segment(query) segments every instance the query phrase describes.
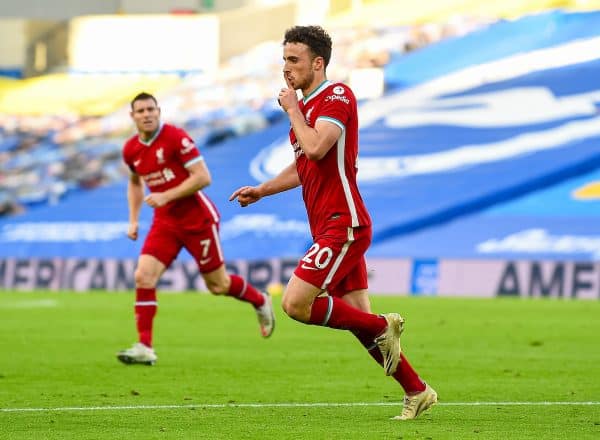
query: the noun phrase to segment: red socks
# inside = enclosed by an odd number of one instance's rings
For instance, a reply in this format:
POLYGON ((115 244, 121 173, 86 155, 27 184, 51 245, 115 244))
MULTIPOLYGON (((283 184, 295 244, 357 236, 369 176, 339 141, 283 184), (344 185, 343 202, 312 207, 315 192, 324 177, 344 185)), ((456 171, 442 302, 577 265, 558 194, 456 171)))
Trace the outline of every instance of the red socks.
MULTIPOLYGON (((373 340, 386 329, 387 323, 384 317, 370 313, 364 312, 350 305, 341 299, 332 296, 316 297, 312 306, 310 320, 310 324, 325 326, 337 329, 351 330, 374 359, 382 366, 383 359, 378 347, 373 340)), ((410 394, 420 392, 425 389, 425 385, 411 366, 405 356, 401 352, 401 359, 396 371, 393 375, 394 379, 401 384, 405 392, 410 394)))
MULTIPOLYGON (((392 376, 402 387, 407 394, 412 394, 424 391, 426 386, 412 367, 402 352, 400 355, 400 361, 395 373, 392 376)), ((383 366, 383 358, 379 350, 372 337, 366 336, 360 333, 354 333, 357 338, 377 363, 383 366)))
POLYGON ((140 342, 149 347, 152 347, 152 338, 153 320, 157 311, 156 288, 151 289, 137 288, 136 291, 135 314, 136 320, 136 324, 140 342))
POLYGON ((425 391, 426 385, 420 378, 416 372, 412 367, 402 352, 400 355, 400 360, 396 372, 392 375, 402 386, 406 393, 411 394, 425 391))
POLYGON ((387 323, 385 319, 381 316, 364 312, 350 305, 337 297, 329 296, 324 297, 318 297, 314 300, 311 311, 310 324, 324 326, 337 329, 349 330, 370 335, 374 338, 385 330, 387 323))
MULTIPOLYGON (((152 347, 153 325, 153 320, 157 311, 157 300, 155 288, 136 288, 136 295, 135 310, 136 324, 140 342, 149 347, 152 347)), ((255 308, 262 306, 265 300, 263 295, 251 285, 246 282, 242 277, 235 275, 229 275, 231 282, 228 295, 243 301, 251 303, 255 308)))
POLYGON ((255 288, 251 285, 247 283, 245 279, 237 275, 229 275, 231 282, 228 294, 227 295, 252 304, 256 308, 257 308, 263 305, 265 300, 263 295, 255 288))

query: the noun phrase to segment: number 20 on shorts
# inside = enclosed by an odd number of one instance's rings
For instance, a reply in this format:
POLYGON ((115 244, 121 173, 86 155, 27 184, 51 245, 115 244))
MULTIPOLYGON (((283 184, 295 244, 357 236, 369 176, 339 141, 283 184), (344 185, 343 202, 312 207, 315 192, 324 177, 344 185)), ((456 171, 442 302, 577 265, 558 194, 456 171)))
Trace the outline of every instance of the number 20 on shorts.
POLYGON ((308 264, 314 264, 318 269, 322 269, 326 268, 331 261, 333 256, 333 252, 330 247, 325 247, 321 248, 318 243, 314 243, 302 259, 302 261, 308 264))

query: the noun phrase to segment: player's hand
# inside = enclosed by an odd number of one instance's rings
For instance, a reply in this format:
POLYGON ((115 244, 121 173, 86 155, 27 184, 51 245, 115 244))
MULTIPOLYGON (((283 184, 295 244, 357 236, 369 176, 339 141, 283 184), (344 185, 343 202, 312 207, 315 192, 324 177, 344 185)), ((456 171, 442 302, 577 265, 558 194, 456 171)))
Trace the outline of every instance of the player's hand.
POLYGON ((137 240, 138 236, 138 231, 139 227, 138 223, 130 223, 128 227, 127 235, 129 239, 133 240, 133 241, 137 240))
POLYGON ((256 187, 245 186, 238 189, 230 196, 229 201, 234 201, 237 197, 237 200, 241 207, 245 207, 249 205, 258 201, 261 197, 256 187))
POLYGON ((287 112, 291 109, 298 108, 298 98, 295 90, 288 77, 284 73, 284 78, 287 84, 287 88, 282 88, 278 95, 278 101, 283 110, 287 112))
POLYGON ((150 193, 145 197, 144 201, 150 206, 154 208, 160 207, 166 205, 169 201, 165 194, 163 193, 150 193))

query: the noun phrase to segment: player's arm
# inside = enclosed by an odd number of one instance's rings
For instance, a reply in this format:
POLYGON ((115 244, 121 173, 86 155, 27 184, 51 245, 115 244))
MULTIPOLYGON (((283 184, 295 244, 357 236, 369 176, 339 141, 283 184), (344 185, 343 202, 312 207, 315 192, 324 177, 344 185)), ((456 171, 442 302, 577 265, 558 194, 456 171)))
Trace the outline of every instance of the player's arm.
POLYGON ((300 180, 297 171, 295 162, 293 162, 284 169, 275 177, 255 187, 247 186, 241 187, 232 194, 229 199, 231 201, 237 198, 239 204, 243 207, 256 202, 263 197, 272 195, 292 189, 300 185, 300 180))
POLYGON ((261 198, 289 190, 297 187, 301 183, 297 172, 295 160, 278 174, 278 175, 267 181, 257 186, 257 190, 261 198))
POLYGON ((342 128, 333 122, 318 118, 315 124, 314 128, 307 125, 305 118, 299 107, 296 91, 285 76, 284 78, 288 87, 281 90, 278 96, 278 101, 283 109, 287 114, 299 145, 305 155, 309 160, 318 161, 324 157, 337 141, 341 134, 342 128))
POLYGON ((290 121, 300 147, 309 160, 318 161, 324 157, 337 141, 341 134, 342 130, 339 126, 332 122, 321 119, 317 120, 314 128, 306 124, 305 119, 298 106, 292 106, 287 111, 290 121))
POLYGON ((138 238, 139 222, 139 217, 141 208, 144 198, 144 192, 143 183, 139 175, 132 173, 130 175, 128 183, 127 196, 129 212, 129 225, 127 234, 130 239, 135 240, 138 238))
POLYGON ((189 196, 210 185, 211 181, 211 175, 203 159, 201 158, 186 166, 189 175, 185 180, 175 187, 161 193, 152 193, 145 197, 146 203, 153 207, 160 207, 172 201, 189 196))

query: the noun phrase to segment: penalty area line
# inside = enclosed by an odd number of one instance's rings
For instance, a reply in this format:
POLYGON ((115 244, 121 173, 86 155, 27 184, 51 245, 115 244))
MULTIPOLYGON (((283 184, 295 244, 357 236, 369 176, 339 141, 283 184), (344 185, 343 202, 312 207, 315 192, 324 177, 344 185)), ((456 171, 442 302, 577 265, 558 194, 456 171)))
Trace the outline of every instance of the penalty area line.
MULTIPOLYGON (((403 402, 325 402, 303 403, 291 403, 243 403, 209 404, 163 405, 144 405, 69 407, 25 408, 0 408, 0 412, 10 413, 23 412, 68 412, 91 411, 147 410, 180 409, 200 409, 204 408, 208 409, 237 408, 294 408, 351 407, 370 407, 401 406, 403 402)), ((539 401, 541 402, 438 402, 436 406, 462 407, 479 406, 589 406, 600 405, 600 402, 595 401, 581 402, 539 401)))

